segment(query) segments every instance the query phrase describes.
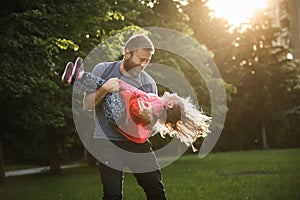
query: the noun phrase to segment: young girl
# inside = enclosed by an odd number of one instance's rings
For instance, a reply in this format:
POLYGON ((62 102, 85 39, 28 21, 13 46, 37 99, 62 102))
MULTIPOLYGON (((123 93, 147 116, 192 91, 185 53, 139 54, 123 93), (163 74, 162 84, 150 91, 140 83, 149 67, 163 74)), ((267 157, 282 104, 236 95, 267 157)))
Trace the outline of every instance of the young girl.
MULTIPOLYGON (((120 92, 117 92, 107 95, 104 101, 104 109, 105 115, 116 130, 128 139, 137 143, 143 143, 149 138, 154 131, 155 133, 159 132, 163 138, 167 135, 178 138, 188 146, 191 146, 194 152, 196 150, 193 144, 199 137, 205 137, 209 132, 209 125, 211 118, 205 115, 200 111, 190 102, 190 98, 183 98, 174 93, 172 94, 165 92, 162 97, 160 97, 152 93, 146 93, 121 80, 119 82, 120 92)), ((75 65, 71 62, 68 63, 62 76, 62 81, 73 86, 81 91, 90 93, 94 92, 103 85, 107 81, 90 73, 84 72, 84 70, 81 58, 77 58, 75 65)))

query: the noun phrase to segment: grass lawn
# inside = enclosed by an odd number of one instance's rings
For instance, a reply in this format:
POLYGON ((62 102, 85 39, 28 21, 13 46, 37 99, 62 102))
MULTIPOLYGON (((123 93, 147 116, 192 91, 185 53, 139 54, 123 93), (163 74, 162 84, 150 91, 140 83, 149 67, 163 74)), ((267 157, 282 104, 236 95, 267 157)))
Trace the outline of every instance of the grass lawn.
MULTIPOLYGON (((212 153, 203 159, 198 159, 197 154, 184 156, 169 166, 162 169, 163 179, 165 185, 167 196, 169 200, 242 200, 250 199, 257 200, 296 200, 300 199, 300 149, 289 149, 285 150, 251 151, 218 153, 212 153)), ((60 175, 39 174, 14 177, 8 177, 4 184, 0 185, 0 200, 54 200, 59 199, 82 200, 101 199, 101 194, 102 190, 98 171, 96 168, 80 167, 81 168, 64 169, 60 175)), ((136 182, 132 174, 126 173, 124 185, 124 200, 138 200, 145 199, 143 192, 136 182)))

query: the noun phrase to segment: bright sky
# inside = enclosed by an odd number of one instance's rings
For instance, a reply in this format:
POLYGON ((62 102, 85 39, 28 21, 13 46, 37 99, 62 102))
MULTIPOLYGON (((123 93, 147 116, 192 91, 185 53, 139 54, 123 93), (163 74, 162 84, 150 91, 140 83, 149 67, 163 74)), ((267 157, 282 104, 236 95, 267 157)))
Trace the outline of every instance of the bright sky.
POLYGON ((248 19, 252 17, 254 14, 256 10, 265 8, 267 3, 267 0, 210 0, 207 4, 207 5, 210 9, 215 11, 214 16, 220 18, 224 18, 228 20, 230 24, 237 26, 242 23, 244 23, 248 22, 248 19))

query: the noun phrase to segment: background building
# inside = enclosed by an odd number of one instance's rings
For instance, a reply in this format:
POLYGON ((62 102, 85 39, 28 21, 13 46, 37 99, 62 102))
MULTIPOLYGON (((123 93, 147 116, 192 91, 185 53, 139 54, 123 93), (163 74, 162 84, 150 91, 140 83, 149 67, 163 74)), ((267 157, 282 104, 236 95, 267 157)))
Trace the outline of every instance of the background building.
POLYGON ((290 48, 294 58, 300 59, 300 1, 298 0, 269 0, 268 6, 270 11, 274 18, 274 25, 281 28, 282 32, 278 40, 279 45, 283 46, 287 48, 290 48))

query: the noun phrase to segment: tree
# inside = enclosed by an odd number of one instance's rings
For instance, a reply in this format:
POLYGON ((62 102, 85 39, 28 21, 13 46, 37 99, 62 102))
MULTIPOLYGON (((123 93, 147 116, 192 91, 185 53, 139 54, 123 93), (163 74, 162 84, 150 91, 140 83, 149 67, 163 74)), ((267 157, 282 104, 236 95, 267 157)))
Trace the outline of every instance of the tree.
POLYGON ((297 118, 297 107, 295 99, 299 99, 299 91, 296 89, 299 84, 299 71, 296 67, 300 64, 293 60, 289 60, 285 57, 289 50, 275 44, 280 30, 273 27, 270 18, 258 13, 251 23, 251 27, 244 31, 238 27, 234 32, 229 32, 229 26, 225 20, 211 17, 209 15, 210 10, 206 7, 206 1, 189 1, 188 5, 183 7, 183 11, 188 17, 188 22, 189 26, 193 31, 193 35, 197 40, 206 45, 208 49, 213 53, 213 58, 226 83, 228 106, 228 110, 224 129, 217 147, 214 149, 227 150, 257 148, 262 147, 267 148, 268 146, 275 147, 289 146, 297 137, 294 133, 296 129, 289 131, 291 126, 295 128, 295 122, 292 126, 288 118, 293 121, 297 118))
POLYGON ((286 130, 290 123, 286 119, 286 114, 287 110, 295 106, 291 99, 299 98, 299 91, 296 89, 299 84, 299 70, 295 67, 299 64, 292 60, 288 60, 286 56, 289 50, 277 45, 276 44, 277 37, 280 33, 279 29, 273 27, 271 20, 268 16, 259 13, 252 21, 252 26, 244 32, 237 30, 233 33, 236 37, 231 48, 232 55, 228 61, 231 70, 226 70, 229 72, 227 81, 234 83, 237 87, 237 94, 233 96, 233 101, 229 103, 229 109, 228 117, 234 118, 235 122, 231 126, 230 131, 236 132, 235 135, 228 135, 228 141, 235 137, 241 149, 250 148, 259 148, 259 146, 265 149, 269 147, 288 147, 293 138, 287 139, 289 134, 286 130), (293 91, 295 95, 291 95, 291 91, 293 91))
MULTIPOLYGON (((86 34, 92 32, 97 33, 97 27, 106 22, 116 20, 119 16, 119 12, 108 12, 111 3, 92 1, 87 2, 78 0, 70 2, 60 1, 13 1, 2 7, 2 17, 0 23, 5 28, 0 31, 2 40, 0 48, 2 56, 1 81, 0 91, 4 94, 0 97, 3 131, 1 136, 4 146, 4 152, 16 156, 9 156, 7 162, 36 162, 36 164, 46 164, 49 158, 50 167, 53 172, 59 172, 59 152, 65 144, 65 138, 70 134, 76 132, 72 121, 71 104, 71 91, 63 86, 59 80, 63 70, 65 61, 75 57, 74 52, 79 55, 84 55, 85 50, 90 49, 96 40, 88 40, 86 34), (49 157, 44 147, 46 142, 49 147, 49 157), (13 149, 21 153, 13 154, 13 149), (34 152, 36 146, 41 149, 34 152), (90 12, 82 12, 86 9, 90 12), (13 146, 7 146, 10 142, 13 146)), ((107 24, 101 31, 111 28, 107 24)))
POLYGON ((93 48, 117 30, 135 24, 145 25, 143 23, 147 17, 155 15, 151 8, 146 5, 138 4, 134 0, 124 1, 115 1, 77 0, 72 2, 66 1, 11 1, 1 7, 1 18, 0 22, 3 28, 0 32, 2 40, 0 46, 2 58, 1 62, 0 76, 2 83, 0 87, 2 94, 0 98, 0 106, 2 118, 1 124, 3 129, 1 136, 4 151, 4 155, 11 155, 6 157, 7 163, 19 163, 34 162, 38 164, 50 164, 51 171, 55 173, 59 172, 60 156, 65 153, 66 139, 75 136, 75 130, 72 118, 71 107, 71 94, 72 90, 63 86, 60 81, 60 76, 63 71, 66 61, 79 56, 83 57, 93 48), (43 148, 48 145, 48 150, 43 148))

